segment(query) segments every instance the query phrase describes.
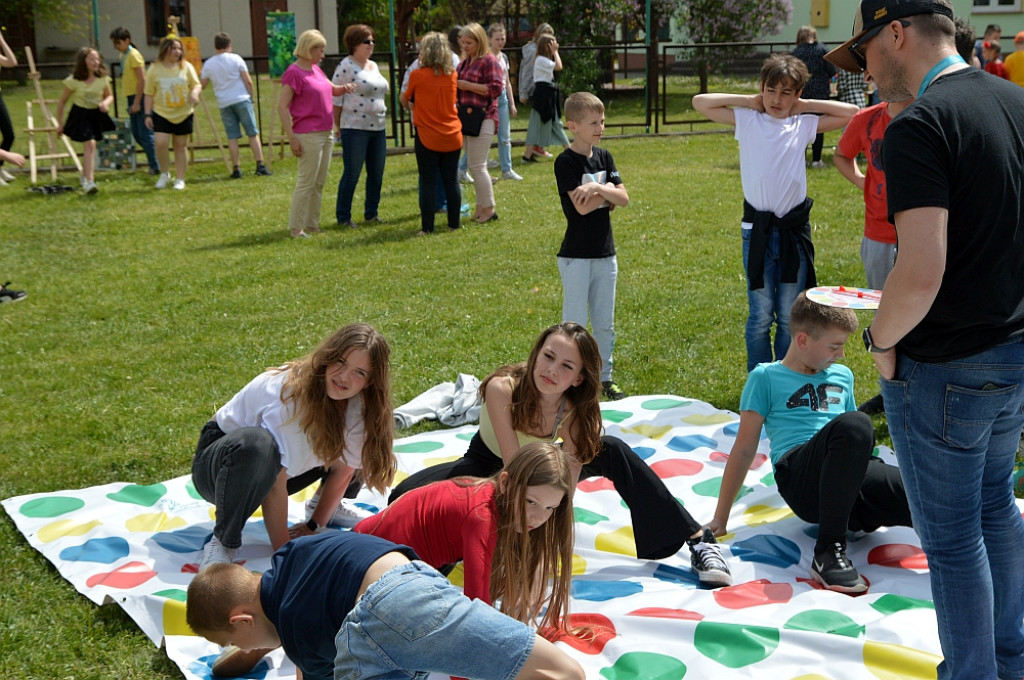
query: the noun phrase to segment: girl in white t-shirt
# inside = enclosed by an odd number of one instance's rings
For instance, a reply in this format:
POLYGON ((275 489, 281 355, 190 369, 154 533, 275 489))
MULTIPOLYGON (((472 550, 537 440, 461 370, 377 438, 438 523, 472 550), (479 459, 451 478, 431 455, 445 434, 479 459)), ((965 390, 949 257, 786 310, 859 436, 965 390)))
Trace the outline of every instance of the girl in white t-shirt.
POLYGON ((383 493, 390 484, 398 463, 391 448, 394 428, 390 399, 390 348, 382 335, 366 324, 350 324, 330 335, 310 354, 258 375, 215 414, 202 430, 191 470, 198 494, 217 507, 213 535, 205 547, 200 569, 214 562, 233 562, 247 519, 262 505, 265 527, 274 551, 291 538, 314 533, 331 522, 352 525, 370 514, 351 505, 340 505, 357 468, 364 484, 383 493), (307 507, 307 522, 288 527, 288 496, 322 479, 321 486, 307 507))

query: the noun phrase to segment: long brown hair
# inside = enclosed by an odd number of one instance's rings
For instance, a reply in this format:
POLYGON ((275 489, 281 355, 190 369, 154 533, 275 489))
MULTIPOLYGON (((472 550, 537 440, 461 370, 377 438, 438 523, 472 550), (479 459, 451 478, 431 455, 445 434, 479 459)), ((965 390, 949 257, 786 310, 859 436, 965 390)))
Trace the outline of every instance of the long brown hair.
POLYGON ((102 78, 108 75, 108 71, 99 52, 94 48, 86 46, 80 49, 76 55, 74 69, 72 75, 76 80, 85 81, 92 75, 98 78, 102 78), (90 72, 86 62, 89 54, 95 51, 100 60, 100 66, 94 71, 90 72))
POLYGON ((517 620, 532 624, 548 605, 540 626, 566 629, 572 570, 572 551, 574 540, 574 522, 572 495, 575 486, 570 457, 558 445, 547 442, 534 442, 521 448, 504 470, 487 479, 455 478, 455 482, 461 486, 492 484, 496 487, 494 498, 498 514, 497 540, 490 577, 490 596, 493 603, 500 603, 500 611, 517 620), (518 529, 527 526, 526 511, 527 486, 551 486, 564 492, 563 499, 545 523, 531 531, 518 529), (550 576, 553 588, 547 597, 535 598, 535 594, 545 590, 544 585, 550 576))
POLYGON ((583 466, 595 458, 601 447, 600 439, 603 429, 599 403, 601 358, 596 342, 586 328, 574 322, 564 322, 550 327, 541 333, 525 363, 503 366, 484 379, 478 391, 483 400, 488 382, 498 377, 511 377, 514 382, 511 404, 511 414, 513 427, 517 432, 540 433, 544 425, 539 392, 533 378, 537 360, 548 336, 560 332, 575 343, 581 356, 581 381, 579 385, 569 387, 564 394, 573 409, 570 425, 572 438, 577 450, 571 452, 583 466))
POLYGON ((370 325, 355 322, 343 327, 321 342, 311 354, 288 363, 281 369, 289 372, 282 393, 282 401, 291 404, 316 456, 328 467, 339 459, 345 463, 345 425, 348 400, 336 401, 328 397, 326 389, 326 372, 328 367, 344 358, 354 349, 363 349, 369 354, 371 369, 366 383, 360 394, 363 406, 364 441, 361 456, 361 471, 363 482, 370 488, 383 493, 391 483, 398 465, 392 447, 394 428, 390 391, 390 348, 385 338, 370 325))

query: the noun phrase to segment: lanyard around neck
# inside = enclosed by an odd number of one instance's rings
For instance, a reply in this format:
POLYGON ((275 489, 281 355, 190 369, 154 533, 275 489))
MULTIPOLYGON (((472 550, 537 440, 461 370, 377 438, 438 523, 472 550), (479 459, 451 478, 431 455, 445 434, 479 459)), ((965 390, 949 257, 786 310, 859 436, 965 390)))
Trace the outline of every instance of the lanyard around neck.
POLYGON ((948 56, 935 65, 925 76, 921 84, 916 98, 920 98, 936 77, 944 70, 950 66, 958 63, 963 64, 967 63, 957 54, 953 54, 948 56))

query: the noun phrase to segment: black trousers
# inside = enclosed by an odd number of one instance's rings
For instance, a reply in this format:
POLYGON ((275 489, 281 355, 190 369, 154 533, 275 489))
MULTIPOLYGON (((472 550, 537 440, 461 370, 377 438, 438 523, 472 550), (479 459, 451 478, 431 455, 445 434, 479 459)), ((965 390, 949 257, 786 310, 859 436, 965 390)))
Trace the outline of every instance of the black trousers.
POLYGON ((889 465, 872 455, 874 447, 874 432, 870 417, 858 411, 849 411, 838 416, 823 427, 807 442, 786 452, 775 465, 775 478, 780 494, 796 515, 805 521, 820 525, 816 551, 838 542, 845 544, 847 529, 854 531, 873 531, 882 526, 913 526, 901 476, 897 467, 889 465))
MULTIPOLYGON (((701 526, 679 502, 655 473, 626 443, 615 437, 605 436, 601 438, 602 447, 595 459, 583 467, 580 478, 604 477, 610 480, 630 511, 638 557, 645 559, 661 559, 676 554, 688 538, 699 531, 701 526)), ((502 469, 502 459, 488 448, 477 433, 471 441, 466 454, 459 460, 430 467, 413 474, 395 487, 389 499, 390 504, 406 492, 433 482, 460 476, 489 477, 502 469)))

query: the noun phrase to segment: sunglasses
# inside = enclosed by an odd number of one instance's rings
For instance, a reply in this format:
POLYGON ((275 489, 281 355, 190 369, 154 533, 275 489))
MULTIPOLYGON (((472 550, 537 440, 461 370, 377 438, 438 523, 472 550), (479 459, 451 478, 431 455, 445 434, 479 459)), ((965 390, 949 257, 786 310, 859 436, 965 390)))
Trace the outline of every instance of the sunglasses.
POLYGON ((367 39, 363 41, 362 40, 362 44, 367 45, 375 45, 375 41, 372 39, 367 39))
MULTIPOLYGON (((859 67, 863 70, 867 68, 866 58, 862 50, 864 46, 880 32, 887 24, 883 24, 873 28, 868 31, 848 47, 849 52, 859 67)), ((899 19, 900 24, 905 27, 910 26, 911 22, 899 19)))

